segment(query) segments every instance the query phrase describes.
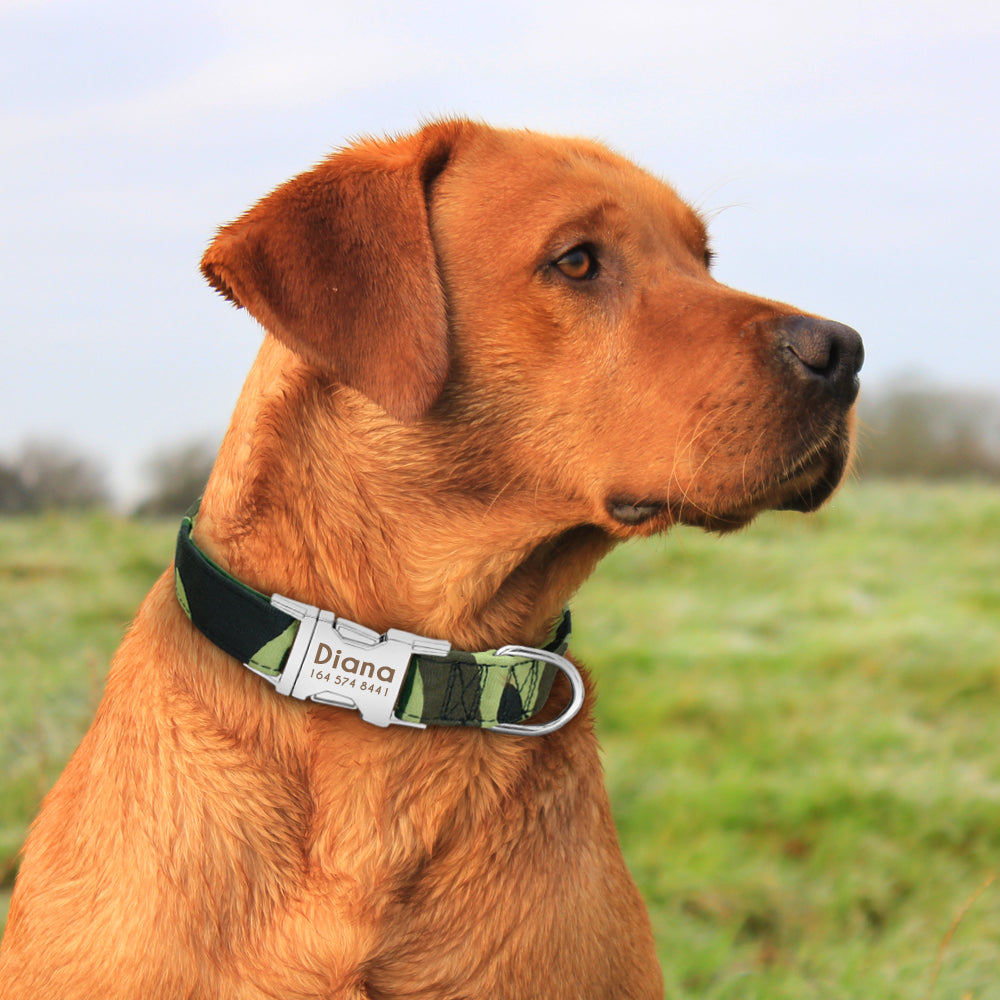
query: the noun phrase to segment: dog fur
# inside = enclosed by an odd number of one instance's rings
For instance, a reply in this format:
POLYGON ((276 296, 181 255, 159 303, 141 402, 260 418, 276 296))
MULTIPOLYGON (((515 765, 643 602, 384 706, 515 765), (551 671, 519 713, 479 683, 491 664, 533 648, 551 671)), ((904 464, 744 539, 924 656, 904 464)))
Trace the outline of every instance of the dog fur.
MULTIPOLYGON (((668 186, 600 145, 454 120, 434 123, 405 138, 359 141, 282 186, 217 235, 201 263, 210 284, 260 322, 267 334, 242 392, 203 500, 194 534, 200 546, 237 578, 266 593, 279 592, 380 630, 399 627, 476 651, 515 642, 538 645, 571 595, 615 542, 682 523, 728 532, 769 508, 812 510, 832 492, 847 465, 861 341, 853 331, 713 281, 704 223, 668 186)), ((0 961, 0 998, 152 998, 651 998, 663 995, 649 919, 621 856, 603 784, 590 708, 553 735, 535 739, 461 728, 375 728, 345 710, 286 699, 198 634, 178 606, 169 569, 149 593, 115 658, 96 720, 44 804, 26 845, 0 961)), ((557 713, 567 693, 557 682, 546 711, 557 713)))

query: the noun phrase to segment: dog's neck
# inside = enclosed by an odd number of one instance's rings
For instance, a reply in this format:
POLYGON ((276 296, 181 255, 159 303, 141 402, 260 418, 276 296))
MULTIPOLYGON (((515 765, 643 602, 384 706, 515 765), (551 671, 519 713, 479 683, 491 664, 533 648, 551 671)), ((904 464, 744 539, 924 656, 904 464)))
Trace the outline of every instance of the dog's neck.
POLYGON ((241 397, 204 498, 196 532, 199 544, 228 571, 265 593, 277 591, 321 607, 380 631, 393 627, 447 639, 460 648, 483 649, 510 643, 540 644, 568 599, 613 544, 603 530, 538 519, 533 534, 526 536, 524 504, 545 511, 534 494, 525 500, 513 483, 491 487, 470 480, 469 460, 454 450, 454 434, 437 434, 433 421, 407 426, 394 423, 363 397, 335 386, 268 338, 241 397))

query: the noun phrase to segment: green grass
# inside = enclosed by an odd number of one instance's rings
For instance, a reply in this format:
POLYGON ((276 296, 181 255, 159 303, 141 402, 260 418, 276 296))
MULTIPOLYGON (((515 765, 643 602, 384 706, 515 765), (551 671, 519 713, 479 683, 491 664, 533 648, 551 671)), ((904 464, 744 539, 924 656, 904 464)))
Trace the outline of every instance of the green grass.
POLYGON ((146 524, 99 515, 70 517, 53 515, 37 518, 0 518, 0 806, 0 881, 9 882, 26 827, 46 789, 54 782, 95 712, 109 661, 140 601, 170 560, 176 525, 146 524))
POLYGON ((623 846, 652 912, 670 997, 726 998, 1000 997, 1000 883, 986 888, 954 931, 933 984, 940 947, 964 906, 1000 866, 1000 490, 985 486, 867 485, 845 492, 818 516, 769 515, 739 537, 715 538, 689 531, 615 552, 576 602, 575 648, 596 667, 610 787, 623 846))
MULTIPOLYGON (((598 677, 600 726, 612 799, 626 856, 651 910, 669 997, 720 1000, 890 1000, 983 1000, 1000 997, 1000 882, 989 883, 1000 863, 1000 488, 978 485, 864 484, 844 492, 816 516, 770 514, 736 537, 714 538, 688 529, 617 550, 574 602, 574 651, 598 677)), ((175 526, 93 518, 0 521, 0 861, 9 872, 26 824, 91 717, 108 658, 145 590, 170 558, 175 526)))

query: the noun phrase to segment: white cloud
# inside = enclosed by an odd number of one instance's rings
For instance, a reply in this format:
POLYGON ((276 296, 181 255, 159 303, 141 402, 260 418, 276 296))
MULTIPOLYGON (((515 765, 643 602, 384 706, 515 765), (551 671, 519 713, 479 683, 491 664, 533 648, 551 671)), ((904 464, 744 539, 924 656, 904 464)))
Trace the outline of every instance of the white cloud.
MULTIPOLYGON (((1000 32, 1000 3, 958 0, 944 10, 940 0, 915 0, 902 9, 895 0, 817 0, 809 4, 780 0, 765 7, 742 0, 626 0, 610 8, 604 0, 579 0, 571 7, 516 0, 501 5, 451 2, 417 3, 386 0, 220 0, 130 15, 128 45, 143 52, 148 69, 119 90, 108 86, 87 98, 87 72, 66 83, 77 99, 41 113, 14 108, 0 116, 0 133, 9 149, 43 140, 93 134, 177 135, 235 114, 279 114, 347 104, 369 91, 397 88, 405 106, 410 91, 424 95, 413 103, 416 114, 446 110, 520 108, 546 125, 560 119, 614 123, 632 100, 657 110, 665 120, 702 125, 708 106, 737 117, 757 114, 807 118, 826 111, 842 115, 907 105, 914 91, 939 75, 920 65, 921 55, 962 40, 980 40, 1000 32), (184 60, 172 56, 187 38, 192 53, 184 60), (909 63, 893 64, 893 51, 903 47, 909 63), (884 52, 886 73, 878 74, 884 52)), ((85 9, 77 0, 13 0, 19 9, 45 19, 65 8, 80 16, 77 43, 108 75, 123 58, 117 33, 107 28, 126 7, 121 0, 100 0, 85 9)))
POLYGON ((24 11, 38 11, 44 8, 57 6, 60 0, 0 0, 0 17, 20 13, 24 11))
MULTIPOLYGON (((195 417, 203 400, 227 406, 218 373, 240 378, 255 330, 201 288, 196 259, 213 226, 235 216, 268 188, 355 132, 407 128, 430 114, 463 112, 508 124, 602 136, 713 210, 721 202, 748 204, 752 210, 723 214, 718 227, 722 271, 734 281, 867 326, 872 373, 917 367, 930 356, 944 377, 962 380, 1000 369, 996 343, 995 249, 991 226, 998 209, 995 178, 1000 169, 1000 3, 974 0, 795 0, 576 0, 569 6, 526 0, 174 0, 166 5, 128 0, 0 0, 0 250, 11 263, 5 306, 6 335, 35 374, 1 431, 15 439, 24 428, 88 427, 111 449, 122 427, 117 401, 130 391, 129 412, 176 413, 170 374, 183 369, 195 417)), ((145 417, 133 433, 154 434, 145 417)))

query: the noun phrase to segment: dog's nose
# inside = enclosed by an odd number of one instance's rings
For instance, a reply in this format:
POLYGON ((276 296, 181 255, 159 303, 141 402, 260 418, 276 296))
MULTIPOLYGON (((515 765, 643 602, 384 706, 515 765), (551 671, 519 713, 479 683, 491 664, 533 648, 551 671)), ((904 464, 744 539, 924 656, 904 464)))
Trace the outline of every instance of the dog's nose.
POLYGON ((824 386, 845 406, 853 403, 857 396, 859 388, 858 374, 862 366, 864 355, 862 339, 854 329, 840 323, 804 316, 789 316, 778 321, 774 328, 779 354, 792 368, 798 377, 824 386))

